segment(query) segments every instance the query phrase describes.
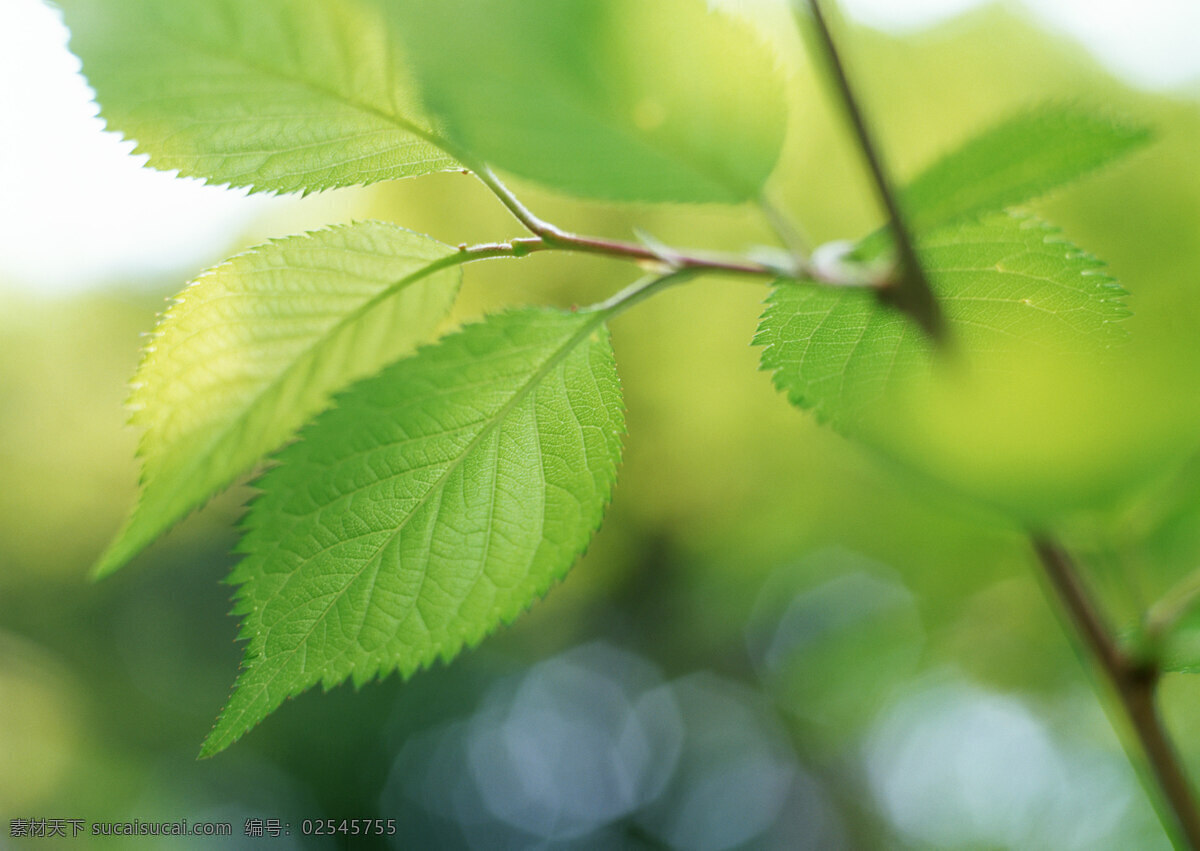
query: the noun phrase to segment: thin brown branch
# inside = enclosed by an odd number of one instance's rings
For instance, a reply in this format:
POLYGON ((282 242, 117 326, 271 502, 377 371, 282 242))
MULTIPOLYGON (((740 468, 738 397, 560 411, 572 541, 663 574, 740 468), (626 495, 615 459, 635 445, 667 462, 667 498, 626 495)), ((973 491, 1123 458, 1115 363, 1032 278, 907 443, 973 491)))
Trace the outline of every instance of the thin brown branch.
POLYGON ((886 276, 864 282, 861 278, 840 277, 804 261, 798 268, 784 268, 737 256, 691 253, 672 248, 669 254, 642 244, 570 233, 538 217, 486 166, 473 169, 476 175, 526 229, 534 235, 533 239, 512 240, 512 244, 522 247, 525 253, 541 250, 556 249, 601 255, 663 267, 664 271, 688 270, 731 273, 772 278, 802 278, 817 283, 840 287, 873 287, 883 291, 891 282, 886 276))
POLYGON ((807 0, 815 22, 819 42, 835 86, 852 126, 861 151, 869 167, 878 198, 887 212, 896 247, 901 274, 897 276, 892 286, 880 290, 880 297, 911 317, 936 342, 945 344, 949 337, 944 317, 915 249, 912 237, 897 200, 893 186, 850 84, 842 61, 818 0, 807 0))
POLYGON ((1160 672, 1155 663, 1133 658, 1120 648, 1113 633, 1089 595, 1070 555, 1058 542, 1047 536, 1034 534, 1032 542, 1045 576, 1089 653, 1111 686, 1145 755, 1153 779, 1174 823, 1165 825, 1178 846, 1200 851, 1200 818, 1190 785, 1184 773, 1181 762, 1168 737, 1155 703, 1155 692, 1160 672))
MULTIPOLYGON (((570 235, 565 238, 541 236, 518 238, 503 242, 470 245, 464 244, 459 247, 458 263, 500 257, 521 257, 529 254, 556 251, 587 253, 662 267, 664 272, 688 270, 729 273, 777 279, 786 275, 780 269, 750 260, 672 253, 668 259, 644 246, 599 238, 570 235)), ((838 285, 853 286, 855 282, 847 281, 838 285)))

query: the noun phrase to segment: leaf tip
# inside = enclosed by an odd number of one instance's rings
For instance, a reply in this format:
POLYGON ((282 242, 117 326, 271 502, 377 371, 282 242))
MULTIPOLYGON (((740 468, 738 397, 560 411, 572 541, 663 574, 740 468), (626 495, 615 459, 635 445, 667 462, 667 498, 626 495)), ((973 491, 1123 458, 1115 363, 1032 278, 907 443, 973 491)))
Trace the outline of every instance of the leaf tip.
POLYGON ((261 717, 248 720, 245 709, 238 710, 235 706, 240 695, 242 683, 240 677, 229 700, 220 711, 213 727, 202 743, 197 759, 208 759, 225 750, 238 741, 261 720, 261 717))
POLYGON ((129 563, 142 547, 131 546, 129 542, 130 523, 127 523, 99 556, 88 572, 88 579, 93 582, 99 582, 116 572, 129 563))

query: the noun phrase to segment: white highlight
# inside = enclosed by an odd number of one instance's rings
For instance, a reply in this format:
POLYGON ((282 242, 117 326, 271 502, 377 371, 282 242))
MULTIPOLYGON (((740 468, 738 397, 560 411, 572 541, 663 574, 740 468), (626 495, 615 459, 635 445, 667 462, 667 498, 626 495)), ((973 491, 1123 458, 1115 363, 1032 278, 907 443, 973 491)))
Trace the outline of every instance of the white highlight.
POLYGON ((1181 87, 1191 84, 1193 89, 1200 88, 1200 4, 1194 0, 1141 0, 1135 3, 1128 0, 1058 0, 1037 2, 1026 0, 1026 4, 1034 11, 1042 22, 1079 40, 1113 71, 1137 86, 1152 89, 1181 87))
MULTIPOLYGON (((1008 5, 1027 10, 1041 24, 1078 40, 1112 71, 1137 86, 1150 89, 1167 89, 1191 85, 1200 87, 1200 4, 1194 0, 1141 0, 1135 3, 1128 0, 1023 0, 1008 5)), ((841 0, 840 5, 851 16, 873 27, 900 32, 909 32, 925 28, 983 5, 985 0, 841 0)))
POLYGON ((133 144, 104 131, 76 60, 66 49, 67 32, 55 12, 36 0, 4 0, 0 5, 0 286, 15 286, 46 294, 75 292, 103 285, 143 282, 165 274, 178 273, 218 260, 230 244, 267 205, 287 202, 265 197, 246 198, 244 192, 212 187, 142 167, 145 158, 128 156, 133 144))

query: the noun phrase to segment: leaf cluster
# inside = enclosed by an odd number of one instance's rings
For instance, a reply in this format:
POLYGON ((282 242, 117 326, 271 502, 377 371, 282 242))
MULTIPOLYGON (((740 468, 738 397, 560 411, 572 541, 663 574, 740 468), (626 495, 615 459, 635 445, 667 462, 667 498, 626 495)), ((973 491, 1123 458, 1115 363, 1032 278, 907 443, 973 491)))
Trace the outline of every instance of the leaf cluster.
MULTIPOLYGON (((233 582, 247 656, 237 687, 202 753, 218 753, 302 689, 413 671, 474 644, 547 592, 585 550, 610 498, 621 453, 623 404, 607 324, 642 300, 705 272, 738 273, 772 287, 757 335, 763 366, 789 400, 853 436, 890 449, 888 421, 917 394, 937 391, 948 360, 888 298, 897 281, 888 229, 808 254, 784 225, 775 261, 688 254, 651 240, 627 243, 566 233, 531 213, 495 174, 500 171, 575 197, 605 201, 766 205, 766 186, 787 139, 787 81, 768 45, 745 21, 709 10, 703 0, 412 0, 262 0, 60 0, 73 42, 109 127, 136 141, 154 167, 259 191, 304 193, 462 168, 474 171, 529 232, 508 242, 455 248, 394 225, 367 221, 296 235, 256 247, 199 276, 162 316, 133 383, 133 422, 141 427, 142 490, 132 515, 96 568, 108 574, 264 458, 268 463, 245 521, 233 582), (637 262, 654 273, 605 302, 575 311, 531 307, 503 312, 439 338, 466 264, 537 251, 588 252, 637 262)), ((1120 344, 1124 294, 1093 259, 1020 205, 1144 144, 1148 133, 1073 106, 1054 105, 1016 114, 936 161, 906 186, 899 197, 954 342, 950 362, 993 365, 1040 350, 1090 357, 1120 344)))

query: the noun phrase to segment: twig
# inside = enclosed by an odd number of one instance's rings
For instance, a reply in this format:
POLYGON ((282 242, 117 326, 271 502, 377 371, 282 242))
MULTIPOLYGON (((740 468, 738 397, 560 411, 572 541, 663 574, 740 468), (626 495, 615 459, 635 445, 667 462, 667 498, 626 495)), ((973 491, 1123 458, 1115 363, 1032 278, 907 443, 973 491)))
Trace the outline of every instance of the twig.
POLYGON ((1200 851, 1200 820, 1191 789, 1180 762, 1168 738, 1155 704, 1155 691, 1160 672, 1156 663, 1130 657, 1119 647, 1112 631, 1091 599, 1070 556, 1058 542, 1047 536, 1036 534, 1030 538, 1046 578, 1093 659, 1110 683, 1140 744, 1159 792, 1169 808, 1169 816, 1159 811, 1169 832, 1176 840, 1176 845, 1200 851))
POLYGON ((1144 618, 1144 629, 1149 640, 1155 644, 1174 627, 1179 620, 1193 610, 1200 595, 1200 570, 1190 574, 1168 591, 1160 600, 1150 607, 1144 618))
POLYGON ((476 175, 513 215, 536 239, 512 240, 513 244, 525 245, 527 251, 553 249, 590 253, 652 264, 672 271, 689 270, 732 273, 779 278, 805 278, 817 283, 840 287, 874 287, 882 292, 891 282, 886 275, 864 281, 859 277, 838 276, 796 257, 798 268, 785 268, 741 257, 712 254, 698 255, 672 249, 669 256, 646 245, 572 233, 564 230, 536 216, 487 166, 472 168, 476 175), (539 248, 532 247, 540 241, 539 248))
POLYGON ((881 297, 912 317, 935 342, 945 344, 948 338, 944 317, 921 264, 891 183, 845 72, 844 67, 821 9, 820 0, 808 0, 825 58, 842 103, 852 124, 860 149, 869 167, 878 197, 887 212, 896 245, 901 273, 892 287, 880 290, 881 297))

